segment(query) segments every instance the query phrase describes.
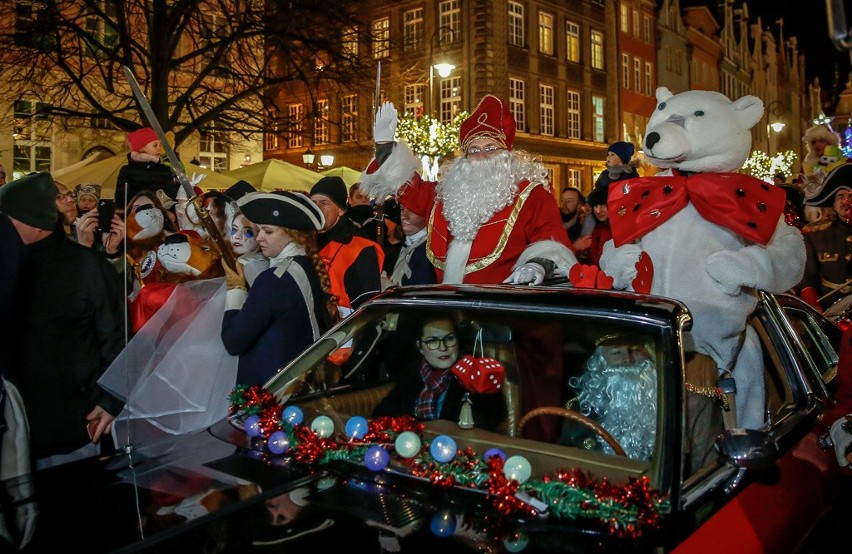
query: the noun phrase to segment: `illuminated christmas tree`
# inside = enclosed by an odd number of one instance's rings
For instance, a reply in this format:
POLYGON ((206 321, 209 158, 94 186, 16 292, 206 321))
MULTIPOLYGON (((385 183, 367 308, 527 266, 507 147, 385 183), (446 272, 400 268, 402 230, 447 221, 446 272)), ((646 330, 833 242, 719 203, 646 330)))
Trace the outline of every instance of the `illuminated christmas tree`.
POLYGON ((773 176, 779 173, 783 174, 786 180, 792 173, 791 169, 797 158, 796 154, 791 150, 779 153, 770 158, 765 152, 758 150, 754 150, 743 166, 745 172, 755 177, 768 182, 773 182, 773 176))
POLYGON ((423 165, 423 176, 428 179, 433 180, 437 178, 437 170, 441 159, 459 148, 459 128, 463 120, 467 117, 468 113, 463 111, 457 114, 450 123, 445 124, 429 115, 418 115, 407 113, 401 116, 398 122, 396 134, 397 138, 406 142, 414 154, 420 157, 423 165))

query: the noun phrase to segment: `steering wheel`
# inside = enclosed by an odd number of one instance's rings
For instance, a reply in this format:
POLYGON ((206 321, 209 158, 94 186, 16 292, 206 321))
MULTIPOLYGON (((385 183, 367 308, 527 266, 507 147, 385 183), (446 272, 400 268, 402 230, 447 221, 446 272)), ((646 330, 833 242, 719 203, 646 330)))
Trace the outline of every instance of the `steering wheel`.
POLYGON ((542 406, 529 411, 521 418, 517 425, 517 435, 521 437, 521 432, 526 423, 533 418, 544 415, 561 416, 569 419, 584 426, 594 432, 600 437, 612 448, 616 455, 623 456, 627 455, 616 439, 602 426, 594 420, 584 415, 577 411, 558 406, 542 406))

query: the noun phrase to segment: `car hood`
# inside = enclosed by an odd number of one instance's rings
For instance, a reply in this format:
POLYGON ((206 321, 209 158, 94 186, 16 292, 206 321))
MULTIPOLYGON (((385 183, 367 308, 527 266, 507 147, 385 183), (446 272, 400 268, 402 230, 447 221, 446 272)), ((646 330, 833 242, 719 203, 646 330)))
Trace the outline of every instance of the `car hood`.
POLYGON ((434 488, 427 479, 387 471, 373 472, 357 464, 339 461, 318 469, 297 464, 285 458, 271 463, 248 445, 246 435, 225 421, 190 435, 174 436, 137 448, 122 448, 113 456, 70 463, 36 473, 30 484, 36 494, 18 505, 19 524, 26 522, 34 531, 25 551, 81 545, 92 551, 138 552, 143 551, 244 551, 286 547, 287 551, 339 546, 341 540, 377 551, 423 552, 439 549, 445 552, 487 551, 492 552, 634 552, 651 546, 651 536, 640 542, 614 537, 596 521, 527 519, 504 516, 494 510, 481 491, 434 488))

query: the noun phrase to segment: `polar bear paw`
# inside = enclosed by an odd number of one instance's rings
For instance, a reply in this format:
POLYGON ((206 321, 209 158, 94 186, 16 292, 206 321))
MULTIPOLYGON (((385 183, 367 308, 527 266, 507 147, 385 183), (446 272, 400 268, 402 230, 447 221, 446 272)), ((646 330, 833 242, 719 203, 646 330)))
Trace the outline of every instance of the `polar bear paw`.
POLYGON ((628 244, 618 247, 614 247, 611 242, 607 242, 604 246, 600 261, 600 267, 605 273, 613 278, 613 283, 612 288, 615 290, 625 290, 629 288, 638 274, 636 264, 640 259, 642 251, 641 247, 636 244, 628 244))
POLYGON ((726 295, 735 296, 741 294, 742 287, 753 287, 758 268, 746 257, 740 256, 734 251, 727 250, 713 253, 708 256, 706 263, 706 269, 709 276, 717 282, 720 288, 726 295))

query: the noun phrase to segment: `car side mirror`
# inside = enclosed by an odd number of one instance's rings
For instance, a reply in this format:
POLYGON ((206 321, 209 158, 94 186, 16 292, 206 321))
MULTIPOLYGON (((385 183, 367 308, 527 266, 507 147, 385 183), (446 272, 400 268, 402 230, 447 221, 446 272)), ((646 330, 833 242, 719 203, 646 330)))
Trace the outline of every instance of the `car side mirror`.
POLYGON ((727 464, 738 469, 736 476, 726 487, 725 492, 730 495, 739 487, 747 471, 766 470, 774 467, 779 450, 777 443, 773 440, 768 432, 750 429, 730 429, 717 437, 715 445, 717 450, 727 464))
POLYGON ((716 445, 717 450, 728 464, 738 468, 754 470, 768 469, 774 466, 778 451, 778 446, 766 431, 747 429, 731 429, 726 431, 717 438, 716 445))

